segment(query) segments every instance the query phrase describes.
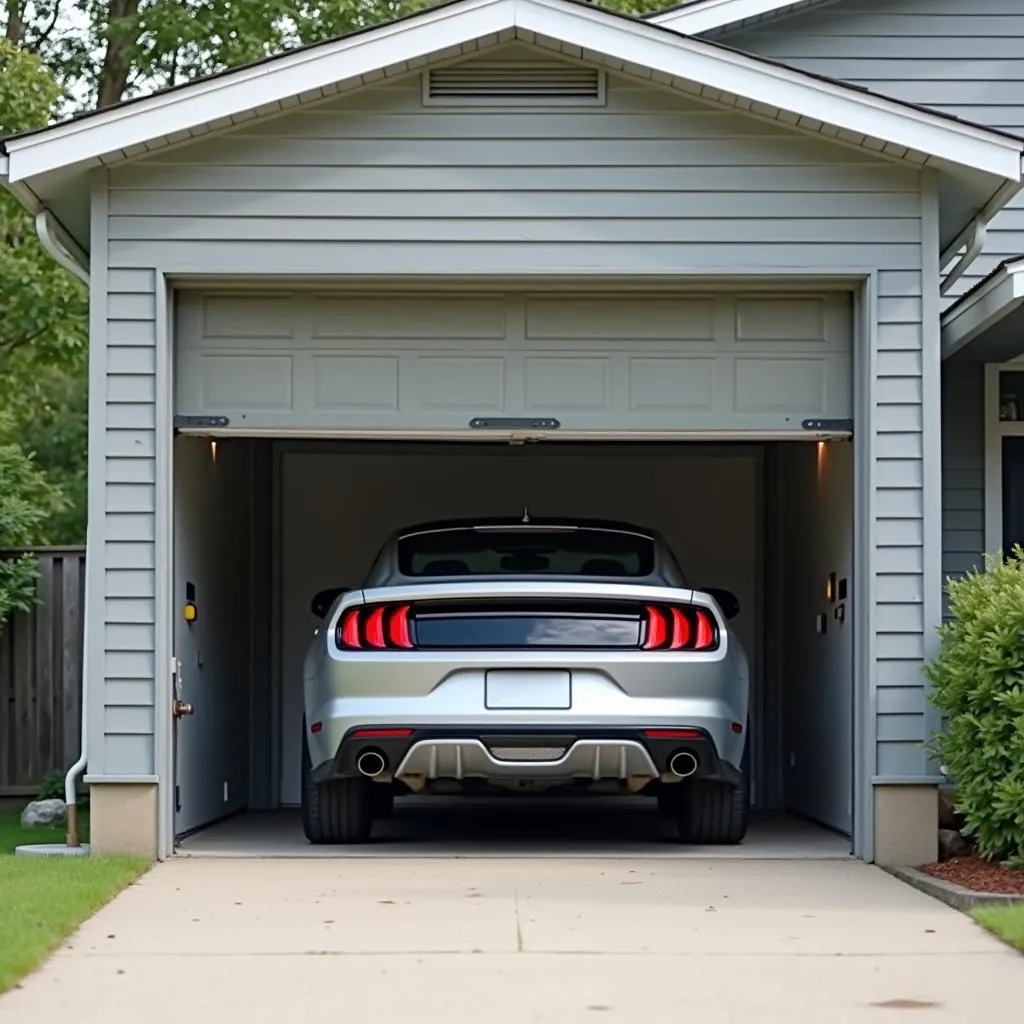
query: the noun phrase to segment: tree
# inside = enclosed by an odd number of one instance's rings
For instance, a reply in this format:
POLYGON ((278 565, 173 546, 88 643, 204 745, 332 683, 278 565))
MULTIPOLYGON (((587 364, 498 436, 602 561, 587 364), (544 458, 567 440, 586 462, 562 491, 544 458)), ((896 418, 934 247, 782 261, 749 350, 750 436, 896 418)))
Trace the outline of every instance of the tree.
MULTIPOLYGON (((0 550, 22 548, 46 541, 46 524, 52 514, 63 508, 65 500, 60 491, 51 484, 16 442, 0 439, 0 550)), ((35 594, 36 558, 30 554, 0 556, 0 631, 13 610, 26 610, 32 606, 35 594)), ((11 424, 0 418, 0 435, 6 434, 11 424)))

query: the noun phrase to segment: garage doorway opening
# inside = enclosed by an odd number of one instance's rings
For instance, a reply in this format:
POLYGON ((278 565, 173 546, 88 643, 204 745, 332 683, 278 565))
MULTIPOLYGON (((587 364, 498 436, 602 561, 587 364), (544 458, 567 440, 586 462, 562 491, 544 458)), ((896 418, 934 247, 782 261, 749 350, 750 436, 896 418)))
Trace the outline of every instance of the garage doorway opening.
MULTIPOLYGON (((174 721, 174 831, 188 853, 216 847, 218 835, 255 854, 280 845, 299 855, 310 853, 299 826, 303 658, 316 624, 309 601, 323 587, 359 585, 390 532, 425 521, 519 515, 617 520, 656 530, 665 537, 693 586, 730 589, 740 601, 740 612, 730 624, 749 655, 752 679, 747 763, 754 825, 741 851, 752 857, 786 829, 789 855, 848 855, 853 823, 854 678, 853 665, 853 441, 488 443, 307 440, 179 435, 174 441, 174 548, 175 654, 181 664, 177 695, 194 713, 174 721)), ((639 797, 548 815, 540 836, 546 840, 587 839, 589 813, 602 823, 592 837, 598 847, 616 832, 617 817, 638 851, 653 841, 666 847, 653 799, 639 797)), ((418 835, 435 848, 445 847, 444 822, 462 839, 507 838, 485 808, 429 807, 431 797, 401 798, 386 836, 414 850, 418 835)))

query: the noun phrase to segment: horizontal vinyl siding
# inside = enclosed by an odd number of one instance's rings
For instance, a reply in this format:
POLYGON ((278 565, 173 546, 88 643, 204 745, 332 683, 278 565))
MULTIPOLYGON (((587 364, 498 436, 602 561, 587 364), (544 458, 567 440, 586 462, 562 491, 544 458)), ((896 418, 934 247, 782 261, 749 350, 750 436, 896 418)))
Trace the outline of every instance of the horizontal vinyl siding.
POLYGON ((155 272, 148 268, 109 268, 107 276, 106 316, 107 332, 107 365, 105 417, 106 455, 105 465, 104 586, 105 627, 103 632, 105 704, 102 774, 113 776, 147 775, 154 772, 155 584, 156 435, 155 430, 155 272))
MULTIPOLYGON (((923 105, 975 122, 1024 136, 1024 5, 1015 0, 841 0, 821 7, 730 34, 723 41, 738 49, 776 59, 804 70, 844 80, 897 99, 923 105)), ((1003 259, 1024 253, 1024 197, 1019 197, 992 222, 983 253, 953 290, 959 295, 980 278, 988 275, 1003 259)))
MULTIPOLYGON (((876 602, 878 685, 899 695, 897 715, 879 746, 878 772, 913 776, 926 770, 917 735, 924 730, 922 570, 922 255, 920 179, 914 170, 609 75, 607 108, 472 111, 422 106, 419 78, 403 79, 159 154, 109 171, 106 255, 110 270, 107 436, 106 597, 123 621, 107 634, 107 695, 131 692, 135 701, 152 683, 154 385, 153 267, 188 274, 531 275, 561 273, 777 272, 861 268, 877 270, 879 320, 875 552, 880 578, 872 588, 876 602)), ((108 735, 108 759, 125 771, 152 770, 152 736, 126 728, 108 735)))
POLYGON ((111 265, 184 265, 217 273, 230 265, 256 271, 416 274, 442 266, 456 273, 522 273, 593 268, 661 271, 706 268, 878 265, 909 272, 918 270, 920 234, 917 174, 867 155, 612 75, 608 80, 607 107, 474 110, 422 106, 420 78, 414 76, 277 117, 248 123, 226 135, 160 153, 111 172, 109 251, 111 265))

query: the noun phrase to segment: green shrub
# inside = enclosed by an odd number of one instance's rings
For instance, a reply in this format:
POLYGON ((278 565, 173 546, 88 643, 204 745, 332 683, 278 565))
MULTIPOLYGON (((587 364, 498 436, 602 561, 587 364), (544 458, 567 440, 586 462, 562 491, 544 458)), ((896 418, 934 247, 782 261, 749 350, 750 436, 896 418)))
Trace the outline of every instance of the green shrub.
POLYGON ((46 774, 41 781, 37 798, 38 800, 57 799, 64 799, 65 794, 64 773, 57 771, 51 771, 46 774))
POLYGON ((987 558, 985 572, 975 572, 948 583, 951 620, 940 629, 941 647, 937 659, 926 670, 934 686, 932 701, 946 719, 946 729, 932 741, 932 749, 957 789, 957 807, 966 819, 965 832, 974 838, 982 855, 1024 867, 1024 552, 1017 546, 1009 559, 987 558))

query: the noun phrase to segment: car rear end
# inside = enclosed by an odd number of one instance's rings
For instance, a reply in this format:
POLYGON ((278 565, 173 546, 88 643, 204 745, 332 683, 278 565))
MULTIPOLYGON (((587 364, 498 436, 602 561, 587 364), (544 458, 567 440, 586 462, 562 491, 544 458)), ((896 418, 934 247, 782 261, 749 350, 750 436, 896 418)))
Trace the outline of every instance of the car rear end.
POLYGON ((483 784, 525 790, 570 785, 637 791, 690 779, 738 786, 747 731, 748 663, 714 598, 696 590, 653 582, 648 572, 642 582, 570 578, 402 579, 346 594, 331 611, 307 659, 305 669, 306 742, 312 781, 367 778, 417 792, 452 784, 467 788, 483 784))

